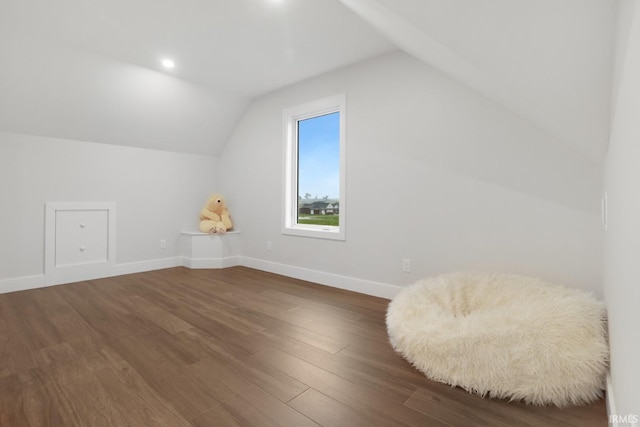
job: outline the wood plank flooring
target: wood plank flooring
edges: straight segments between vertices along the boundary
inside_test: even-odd
[[[604,400],[585,407],[558,409],[481,398],[427,379],[393,351],[388,342],[385,327],[387,300],[348,292],[241,267],[218,270],[194,270],[176,268],[0,295],[0,427],[50,426],[139,426],[143,427],[220,426],[536,426],[607,426]]]

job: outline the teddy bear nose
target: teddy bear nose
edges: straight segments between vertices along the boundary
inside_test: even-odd
[[[221,201],[222,200],[218,199],[217,202],[220,203]]]

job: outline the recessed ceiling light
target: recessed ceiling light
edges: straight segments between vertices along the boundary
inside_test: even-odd
[[[165,68],[169,69],[173,69],[175,66],[175,64],[173,60],[169,59],[164,59],[163,61],[162,59],[162,64]]]

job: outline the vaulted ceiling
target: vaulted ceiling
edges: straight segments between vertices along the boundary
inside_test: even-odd
[[[194,153],[218,154],[252,98],[299,81],[400,48],[488,97],[592,159],[600,161],[607,149],[613,44],[617,2],[604,0],[111,0],[0,0],[0,131],[29,133],[56,137]],[[175,60],[176,68],[165,70],[160,63],[165,56]]]

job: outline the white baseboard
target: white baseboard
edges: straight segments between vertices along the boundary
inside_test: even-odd
[[[100,277],[106,277],[123,275],[174,267],[182,265],[179,257],[173,257],[169,258],[159,259],[130,263],[116,264],[115,268],[109,274]],[[76,280],[71,280],[61,283],[55,283],[47,284],[45,281],[45,274],[28,276],[0,280],[0,293],[5,293],[52,286],[57,284],[70,283]]]
[[[114,276],[137,273],[181,266],[180,257],[171,257],[167,258],[163,258],[129,263],[117,264],[116,265],[112,276]]]
[[[0,280],[0,293],[6,293],[18,291],[38,288],[45,287],[45,278],[44,274],[40,274],[42,275],[37,275],[20,277],[16,278],[4,279]]]
[[[614,392],[610,372],[608,372],[606,378],[606,403],[609,426],[612,427],[638,427],[638,419],[640,414],[619,414],[615,403]]]
[[[230,267],[240,265],[333,287],[384,298],[391,299],[395,297],[402,287],[315,270],[248,257],[236,256],[221,258],[200,258],[174,257],[120,264],[116,265],[110,276],[116,276],[137,273],[181,266],[194,269],[203,269],[210,268],[214,269]],[[45,287],[45,275],[35,275],[16,278],[0,280],[0,293],[4,293],[24,290]]]
[[[180,265],[192,269],[217,269],[231,267],[240,265],[240,256],[235,256],[220,258],[191,258],[182,256]]]
[[[612,421],[611,414],[617,414],[614,397],[612,383],[610,373],[607,373],[606,380],[606,401],[607,413],[610,427],[619,427],[618,423]]]
[[[241,265],[247,267],[295,278],[333,287],[365,294],[389,299],[393,299],[403,287],[377,282],[371,281],[314,270],[248,257],[241,257]]]

